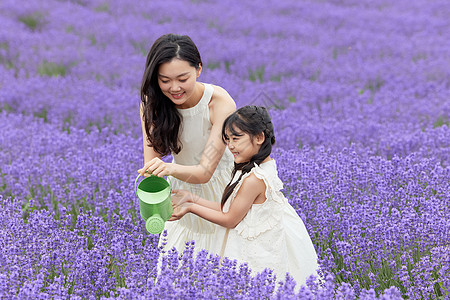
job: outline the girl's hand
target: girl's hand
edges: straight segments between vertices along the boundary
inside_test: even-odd
[[[168,221],[175,221],[180,219],[186,214],[190,212],[190,205],[192,204],[190,204],[186,206],[179,206],[176,208],[174,208],[172,215],[169,219]]]
[[[172,192],[173,194],[171,198],[172,201],[173,211],[172,215],[169,221],[173,221],[181,219],[185,214],[190,212],[190,207],[193,203],[193,199],[196,197],[193,194],[186,190],[173,190]]]
[[[144,164],[143,168],[139,169],[138,172],[142,176],[150,176],[146,174],[148,173],[160,177],[172,175],[174,171],[174,164],[170,163],[163,162],[160,158],[156,157]]]
[[[184,205],[188,203],[193,203],[193,200],[195,197],[192,193],[186,190],[174,190],[173,189],[171,198],[172,204],[172,205],[174,209],[180,206]]]

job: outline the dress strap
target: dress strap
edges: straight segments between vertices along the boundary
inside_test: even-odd
[[[207,106],[211,100],[214,90],[213,86],[211,84],[203,83],[203,84],[205,87],[205,89],[202,97],[200,101],[199,100],[199,104],[203,106]]]

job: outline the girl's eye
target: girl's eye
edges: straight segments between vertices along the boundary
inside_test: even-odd
[[[183,83],[187,81],[187,79],[182,79],[184,80],[178,80]]]
[[[165,80],[161,80],[161,82],[165,84],[169,82],[170,81]]]

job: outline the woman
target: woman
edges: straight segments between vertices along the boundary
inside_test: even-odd
[[[222,192],[230,179],[230,174],[233,167],[233,156],[222,141],[221,136],[222,125],[227,116],[236,110],[236,103],[223,88],[214,85],[198,82],[197,78],[201,75],[202,63],[198,48],[188,36],[168,34],[162,36],[155,41],[148,54],[141,86],[141,116],[145,165],[137,171],[143,176],[146,172],[158,176],[171,176],[171,181],[174,189],[185,189],[205,198],[220,202]],[[196,250],[205,249],[209,251],[216,248],[214,244],[223,242],[223,236],[217,236],[216,225],[191,214],[186,218],[173,222],[166,222],[167,238],[166,250],[174,247],[179,251],[183,250],[187,241],[195,240]],[[162,158],[171,153],[173,157],[172,163],[163,162]]]

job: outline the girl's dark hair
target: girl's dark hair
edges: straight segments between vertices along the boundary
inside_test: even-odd
[[[251,157],[250,161],[237,164],[235,163],[230,182],[229,182],[224,191],[221,202],[221,206],[222,208],[238,183],[239,183],[243,175],[251,171],[255,164],[259,164],[271,154],[272,146],[275,142],[274,129],[270,116],[265,107],[257,106],[244,106],[233,113],[225,119],[222,129],[222,139],[225,143],[229,138],[224,131],[228,130],[233,136],[238,134],[237,130],[244,133],[248,134],[252,140],[256,136],[264,132],[265,139],[258,153]],[[238,170],[242,170],[242,172],[238,179],[233,184],[232,181],[235,175]]]
[[[198,69],[202,63],[198,49],[189,36],[184,35],[166,34],[157,39],[152,46],[147,56],[146,63],[141,85],[140,94],[143,113],[143,118],[148,145],[163,156],[168,154],[172,151],[175,153],[180,153],[182,147],[179,134],[182,117],[171,100],[163,94],[158,83],[158,70],[160,65],[176,58],[186,61],[193,67]]]

